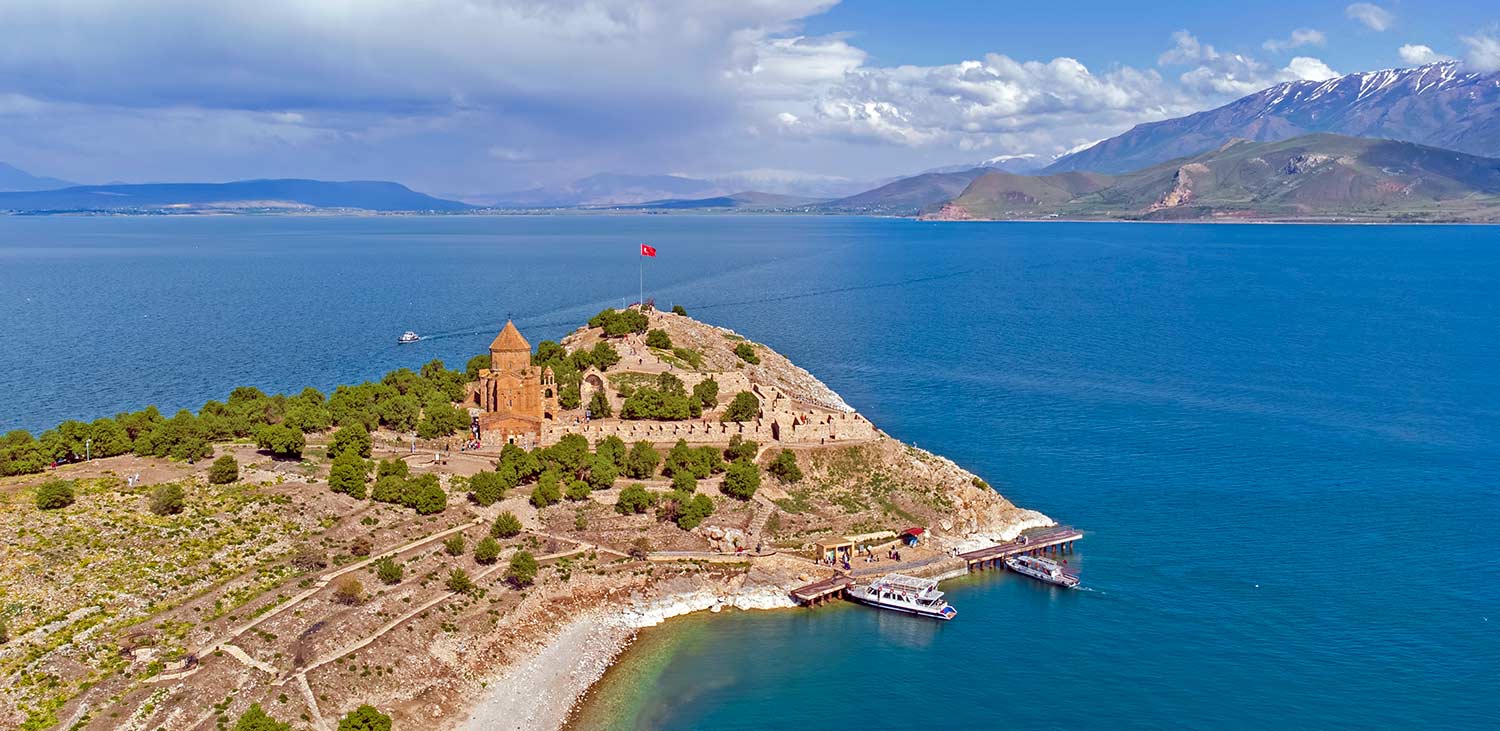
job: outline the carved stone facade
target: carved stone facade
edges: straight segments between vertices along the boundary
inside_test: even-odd
[[[482,441],[488,445],[514,441],[534,442],[541,437],[543,423],[553,417],[557,410],[557,389],[551,370],[531,365],[531,347],[512,322],[508,322],[490,345],[491,367],[480,371],[475,387],[474,400],[479,410],[478,421]]]

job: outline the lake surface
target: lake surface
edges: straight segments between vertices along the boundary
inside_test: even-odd
[[[1500,564],[1495,553],[1500,500],[1500,228],[1068,224],[942,224],[844,217],[578,217],[534,218],[0,218],[0,429],[43,429],[65,418],[92,418],[155,403],[168,413],[252,384],[270,392],[358,381],[438,357],[455,366],[483,350],[509,312],[532,341],[560,337],[599,308],[636,299],[639,241],[661,251],[645,272],[647,295],[771,345],[812,371],[893,436],[954,458],[1016,502],[1087,530],[1077,555],[1088,590],[1064,593],[1012,576],[989,574],[946,584],[960,618],[942,625],[857,607],[687,617],[647,632],[586,708],[585,726],[630,729],[863,728],[1491,728],[1500,711]],[[393,343],[406,328],[434,336],[413,346]]]

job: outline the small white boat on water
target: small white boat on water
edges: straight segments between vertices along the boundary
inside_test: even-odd
[[[398,343],[403,344],[415,342],[419,341],[421,338],[418,334],[412,331],[405,331],[398,339]]]
[[[856,585],[849,590],[847,596],[856,601],[880,608],[924,616],[946,621],[955,617],[957,612],[943,597],[943,592],[939,591],[935,580],[912,577],[900,574],[889,574],[867,585]]]
[[[1037,556],[1018,555],[1005,558],[1005,565],[1013,571],[1032,578],[1066,588],[1075,588],[1080,584],[1079,576],[1067,572],[1057,563],[1049,559]]]

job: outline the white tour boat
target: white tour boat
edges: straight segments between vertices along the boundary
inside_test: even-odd
[[[1005,558],[1005,565],[1013,571],[1049,583],[1066,588],[1075,588],[1080,584],[1079,576],[1067,572],[1057,563],[1049,559],[1037,556],[1018,555]]]
[[[889,574],[867,585],[857,585],[851,588],[847,596],[856,601],[873,606],[943,620],[951,620],[958,612],[943,598],[943,592],[937,590],[937,581],[912,577],[900,574]]]
[[[412,331],[407,331],[398,338],[398,343],[402,344],[416,342],[421,339],[419,335]]]

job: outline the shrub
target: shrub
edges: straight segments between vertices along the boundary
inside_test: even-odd
[[[280,457],[300,457],[301,453],[305,446],[305,437],[301,432],[281,424],[264,426],[257,432],[256,439],[258,448],[269,451],[272,455]]]
[[[538,571],[538,565],[534,556],[528,551],[522,550],[516,552],[512,557],[509,567],[506,573],[506,578],[516,586],[523,586],[530,585],[534,580]]]
[[[182,512],[185,506],[185,493],[179,485],[172,483],[158,486],[151,491],[149,502],[149,509],[154,513],[161,516],[174,515]]]
[[[759,468],[752,462],[743,459],[730,465],[721,485],[721,491],[725,494],[741,500],[749,500],[760,485]]]
[[[339,722],[337,731],[392,731],[392,721],[391,717],[381,713],[372,706],[366,704],[347,714]]]
[[[718,402],[718,397],[719,385],[715,379],[706,379],[694,385],[692,392],[692,396],[698,403],[702,409],[710,409],[716,406]]]
[[[468,426],[469,419],[466,413],[455,407],[446,400],[447,396],[439,394],[423,404],[423,415],[416,428],[418,436],[424,439],[430,439],[450,435]]]
[[[647,491],[644,485],[637,483],[626,487],[620,493],[615,507],[617,512],[627,515],[644,513],[654,505],[654,499],[651,493]]]
[[[744,361],[753,365],[760,363],[760,359],[753,346],[746,342],[741,341],[735,346],[734,351],[737,356]]]
[[[645,560],[653,550],[651,543],[645,537],[640,537],[634,540],[629,549],[628,554],[633,558],[640,560]]]
[[[590,489],[610,489],[618,476],[618,471],[612,459],[604,455],[594,455],[587,461],[587,472],[584,477]]]
[[[672,487],[674,491],[692,493],[696,491],[697,485],[697,479],[692,473],[683,471],[677,473],[672,476]]]
[[[392,585],[398,584],[402,579],[404,574],[404,568],[391,557],[385,557],[376,562],[376,571],[377,577],[383,584]]]
[[[802,479],[803,474],[798,465],[795,453],[783,448],[766,470],[783,483],[796,483]]]
[[[492,537],[485,537],[475,546],[474,553],[474,557],[477,563],[485,565],[490,565],[497,561],[500,551],[500,544]]]
[[[612,408],[607,393],[602,390],[596,390],[590,398],[589,407],[590,416],[594,418],[606,418],[612,416]]]
[[[472,381],[477,379],[481,369],[488,369],[492,367],[491,357],[488,353],[470,358],[467,362],[465,372],[467,378]]]
[[[289,723],[280,722],[265,712],[259,703],[253,703],[239,718],[232,731],[290,731],[291,727]]]
[[[457,533],[444,540],[443,544],[446,552],[451,556],[459,556],[463,554],[465,550],[466,542],[463,533]]]
[[[680,305],[672,305],[671,312],[676,315],[687,316],[686,310]]]
[[[334,434],[327,451],[330,458],[335,458],[346,452],[351,451],[359,457],[368,459],[371,455],[372,440],[370,433],[363,424],[357,423],[340,427]]]
[[[491,528],[491,534],[496,537],[501,538],[510,538],[519,534],[522,530],[522,525],[518,518],[511,512],[507,511],[501,513],[496,519]]]
[[[647,441],[638,441],[632,447],[626,459],[625,472],[628,476],[637,479],[648,479],[654,475],[661,459],[660,453]]]
[[[38,487],[35,500],[36,508],[43,510],[52,510],[64,508],[72,504],[75,500],[75,495],[72,483],[66,481],[54,479],[44,483]]]
[[[349,551],[351,555],[359,557],[368,557],[372,551],[373,547],[371,539],[366,536],[356,536],[350,543]]]
[[[230,484],[236,482],[239,478],[239,466],[236,459],[232,455],[226,454],[216,459],[212,464],[208,473],[208,483],[213,484]]]
[[[334,599],[338,603],[346,605],[356,605],[361,603],[365,600],[364,586],[355,576],[349,575],[340,579],[335,588]]]
[[[461,594],[471,594],[477,589],[468,573],[460,568],[455,568],[450,573],[446,581],[446,586],[450,591]]]
[[[507,487],[505,478],[498,472],[482,472],[472,476],[469,483],[472,497],[478,505],[487,506],[492,505],[504,497]]]
[[[648,347],[664,349],[670,349],[674,346],[667,332],[661,329],[651,329],[646,335],[645,342]]]
[[[406,499],[403,503],[416,510],[417,514],[426,515],[438,513],[446,509],[447,497],[446,493],[441,487],[435,475],[427,474],[407,482]]]
[[[760,406],[758,399],[751,393],[747,391],[742,391],[737,393],[721,417],[721,422],[742,422],[755,418]]]
[[[311,571],[327,567],[327,558],[324,552],[307,543],[301,543],[295,548],[290,560],[292,566],[302,571]]]
[[[364,459],[359,456],[353,447],[339,453],[333,461],[328,480],[330,489],[334,492],[348,495],[357,499],[364,499],[367,493],[366,489],[368,466]]]
[[[591,493],[591,488],[588,482],[581,480],[575,480],[569,484],[565,494],[566,498],[571,501],[578,501],[587,500]]]

